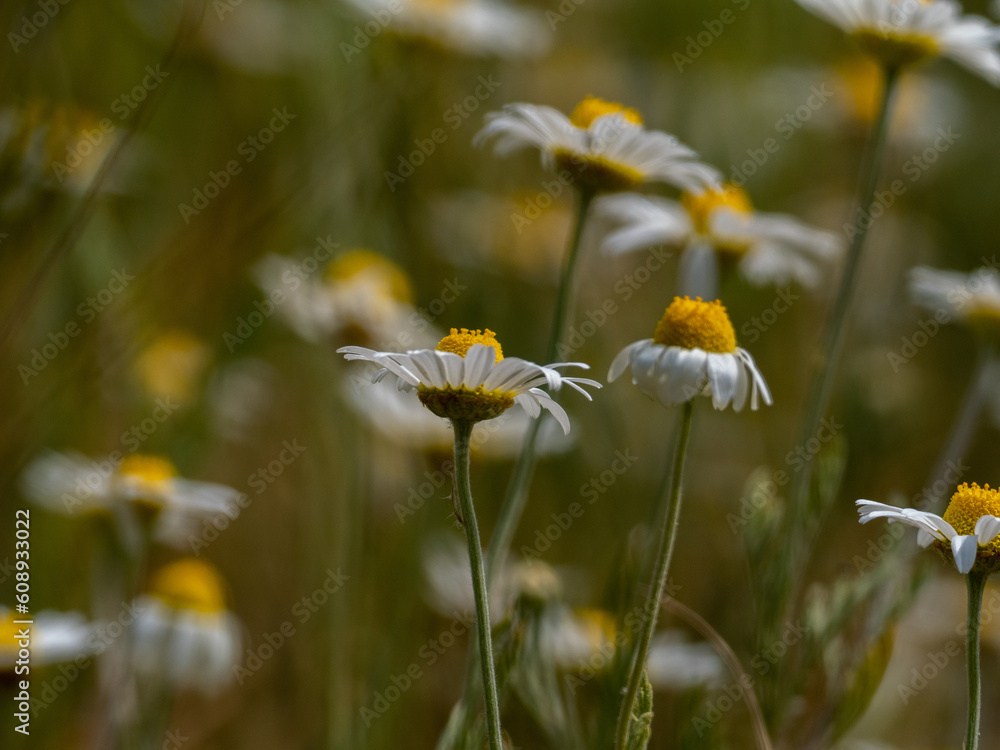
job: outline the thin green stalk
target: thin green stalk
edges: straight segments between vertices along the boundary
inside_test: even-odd
[[[954,463],[960,463],[966,454],[979,419],[982,408],[994,384],[1000,363],[992,347],[984,347],[980,353],[975,370],[941,453],[928,482],[927,486],[933,494],[933,488],[939,481],[943,481]],[[937,512],[942,499],[948,495],[929,495],[922,509]]]
[[[878,114],[861,165],[857,199],[857,206],[869,217],[867,221],[859,221],[852,237],[839,287],[826,329],[824,345],[800,430],[798,445],[803,446],[816,435],[829,402],[838,364],[842,354],[846,338],[846,323],[857,284],[857,275],[868,229],[871,225],[870,212],[873,205],[886,143],[893,96],[898,78],[898,69],[886,67],[883,88]],[[813,457],[809,457],[796,476],[790,497],[788,539],[798,533],[802,514],[806,505],[812,476]]]
[[[639,689],[651,640],[655,629],[656,620],[668,577],[670,564],[676,540],[681,504],[681,488],[686,450],[690,432],[694,404],[693,399],[684,403],[679,436],[675,451],[667,510],[661,532],[654,571],[653,583],[645,605],[643,621],[636,652],[632,660],[625,695],[618,718],[615,744],[616,750],[625,750],[628,737],[634,701]]]
[[[488,735],[491,750],[502,750],[498,696],[495,676],[486,579],[480,538],[472,498],[469,472],[470,458],[470,439],[475,422],[465,420],[453,420],[455,443],[454,456],[456,488],[459,497],[468,546],[475,601],[477,630],[482,679],[485,695]]]
[[[543,420],[539,418],[532,421],[514,468],[487,552],[487,576],[492,580],[511,543],[525,506],[536,459],[535,448],[540,427]],[[558,346],[564,330],[569,313],[571,294],[582,234],[590,206],[595,196],[594,192],[583,187],[577,190],[577,208],[575,221],[559,286],[550,335],[550,339],[543,365],[555,362],[558,356]]]
[[[988,573],[973,572],[968,573],[968,609],[966,635],[967,659],[967,666],[969,685],[969,703],[965,750],[977,750],[978,746],[981,706],[980,643],[980,619],[983,599]]]

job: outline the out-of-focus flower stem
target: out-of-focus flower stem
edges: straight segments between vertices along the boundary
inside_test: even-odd
[[[830,399],[833,385],[846,339],[846,324],[857,283],[857,275],[871,220],[859,223],[851,240],[839,287],[826,329],[824,344],[802,422],[797,445],[803,446],[816,435]],[[898,69],[886,67],[884,71],[884,82],[878,114],[861,165],[856,205],[868,215],[874,202],[886,143],[893,98],[899,74]],[[809,459],[796,475],[790,495],[786,538],[793,539],[799,531],[806,505],[812,477],[813,458]]]
[[[631,662],[625,695],[617,720],[615,750],[626,750],[633,705],[640,686],[647,656],[663,594],[665,589],[676,538],[681,505],[681,489],[684,465],[693,412],[693,398],[684,404],[678,441],[676,445],[669,490],[669,499],[660,537],[654,571],[653,584],[645,604],[643,619],[636,650]]]

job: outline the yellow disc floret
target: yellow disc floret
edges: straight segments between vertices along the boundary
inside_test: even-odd
[[[982,516],[990,515],[1000,517],[1000,491],[993,489],[987,484],[982,487],[975,483],[970,484],[959,485],[942,517],[952,526],[959,535],[974,535],[976,524]],[[989,572],[1000,568],[1000,536],[978,549],[974,570]],[[935,541],[935,546],[945,552],[948,548],[948,542]]]
[[[173,479],[177,477],[176,469],[170,461],[162,457],[142,454],[132,454],[123,460],[118,470],[118,480],[121,490],[127,498],[141,505],[147,505],[158,510],[163,504],[165,495],[171,488]]]
[[[435,348],[439,351],[445,351],[454,353],[464,358],[470,347],[475,344],[480,344],[492,346],[496,352],[495,363],[503,359],[502,347],[495,337],[495,333],[487,328],[485,332],[478,329],[472,330],[465,328],[457,329],[451,328],[449,334],[442,339]]]
[[[690,215],[697,232],[701,234],[709,234],[709,220],[711,213],[717,209],[723,208],[744,215],[748,215],[752,212],[753,208],[747,193],[739,187],[728,182],[721,190],[715,190],[709,189],[700,193],[685,192],[682,196],[681,202]]]
[[[327,279],[332,282],[364,282],[380,288],[389,297],[403,303],[411,303],[413,299],[411,284],[405,271],[383,255],[366,249],[354,249],[337,255],[326,268]]]
[[[978,303],[974,300],[969,310],[966,314],[966,319],[970,327],[978,334],[988,340],[995,341],[1000,340],[1000,310],[993,304],[986,304]]]
[[[643,125],[643,119],[637,110],[625,106],[619,103],[611,102],[592,96],[587,96],[576,106],[570,116],[571,123],[579,128],[588,129],[596,119],[605,115],[614,114],[619,114],[627,121],[636,125]]]
[[[170,564],[159,570],[153,578],[149,588],[149,594],[174,609],[185,609],[208,613],[215,613],[225,610],[224,586],[221,577],[215,568],[204,562],[191,558],[186,558]]]
[[[717,300],[713,302],[702,301],[700,297],[692,300],[688,297],[675,297],[658,324],[653,337],[654,342],[666,346],[676,346],[689,349],[698,348],[708,352],[719,353],[733,353],[737,348],[735,331],[724,306]]]

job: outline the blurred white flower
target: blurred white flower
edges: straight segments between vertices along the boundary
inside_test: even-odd
[[[692,643],[685,640],[683,634],[678,631],[665,631],[656,635],[651,643],[647,659],[647,676],[652,686],[657,689],[681,691],[701,686],[711,686],[720,682],[725,676],[725,668],[721,659],[709,643],[703,642]]]
[[[543,656],[562,669],[571,670],[611,664],[615,648],[616,624],[613,615],[603,610],[595,609],[573,610],[563,604],[555,604],[545,608],[540,621],[540,651]]]
[[[30,667],[66,662],[94,653],[97,645],[92,639],[97,630],[96,626],[88,621],[84,615],[78,612],[60,612],[45,610],[29,615],[17,614],[13,611],[0,606],[0,673],[13,670],[19,658],[20,647],[17,640],[18,634],[26,627],[30,627]],[[33,620],[30,626],[15,624],[15,620]]]
[[[633,382],[642,392],[666,405],[684,403],[699,395],[711,396],[715,409],[725,409],[731,402],[735,411],[742,410],[749,394],[751,410],[756,410],[761,396],[767,405],[772,403],[771,394],[751,355],[736,345],[735,333],[725,308],[720,303],[676,297],[666,310],[652,338],[634,342],[621,351],[612,362],[608,375],[609,382],[614,381],[627,369],[631,369]]]
[[[412,306],[412,293],[409,280],[404,271],[386,257],[368,250],[355,249],[338,254],[320,274],[313,258],[299,263],[288,257],[268,255],[255,266],[254,274],[259,287],[272,297],[282,294],[280,303],[275,304],[276,313],[300,336],[309,342],[334,341],[340,343],[364,343],[387,347],[402,341],[420,344],[429,325]]]
[[[562,376],[556,368],[568,366],[588,368],[585,363],[559,363],[543,366],[519,358],[505,357],[492,331],[463,330],[454,329],[439,342],[436,349],[423,349],[400,354],[351,346],[338,349],[347,359],[371,362],[380,367],[371,378],[377,383],[390,373],[397,378],[397,387],[404,391],[417,391],[421,403],[437,416],[476,422],[494,419],[517,403],[532,417],[537,417],[543,409],[549,411],[567,434],[570,428],[569,418],[564,409],[538,386],[544,384],[557,391],[564,383],[591,400],[583,385],[601,388],[600,384],[590,379]]]
[[[426,545],[423,555],[423,566],[426,583],[425,593],[428,604],[441,615],[448,617],[464,616],[475,611],[474,597],[467,546],[456,538],[444,537],[435,539]],[[519,596],[528,595],[541,600],[555,599],[561,593],[562,583],[558,574],[547,564],[539,560],[527,561],[509,558],[492,578],[489,595],[491,620],[494,625],[505,617]]]
[[[518,8],[498,0],[346,0],[362,13],[387,30],[405,36],[419,37],[460,53],[474,56],[535,57],[547,52],[551,42],[551,33],[541,14],[534,10]],[[342,45],[342,50],[349,61],[351,52]]]
[[[994,268],[983,267],[968,274],[951,271],[944,271],[923,267],[912,268],[909,275],[909,292],[914,303],[943,317],[940,322],[961,321],[981,333],[996,336],[1000,331],[1000,276]]]
[[[940,55],[949,58],[984,78],[996,86],[1000,86],[1000,55],[996,48],[1000,38],[1000,30],[983,17],[962,14],[961,6],[952,0],[938,0],[903,2],[896,0],[796,0],[806,9],[850,34],[864,50],[888,66],[899,67]]]
[[[569,117],[551,107],[521,103],[506,105],[502,112],[487,114],[485,127],[475,136],[474,143],[480,145],[495,138],[495,152],[500,156],[528,146],[540,150],[543,166],[548,170],[566,174],[579,184],[592,190],[611,191],[630,189],[647,182],[664,182],[683,189],[700,190],[719,185],[719,175],[714,169],[698,161],[696,153],[672,136],[662,132],[645,130],[637,110],[588,96],[575,109]]]
[[[170,546],[182,548],[201,520],[233,512],[241,495],[237,490],[220,484],[189,480],[179,477],[172,463],[165,458],[140,454],[121,455],[116,453],[100,460],[89,460],[75,453],[63,454],[50,451],[35,459],[23,472],[21,484],[24,494],[32,501],[52,512],[67,514],[107,513],[126,526],[121,531],[128,537],[134,534],[135,520],[152,518],[155,539]],[[134,538],[125,540],[135,544]]]
[[[186,557],[163,567],[154,575],[147,593],[136,600],[137,617],[132,627],[132,663],[140,678],[157,683],[165,683],[176,688],[191,688],[207,694],[215,693],[232,681],[239,658],[241,645],[240,626],[236,617],[226,609],[223,582],[218,572],[206,562]]]
[[[696,193],[686,192],[679,203],[668,199],[630,194],[603,197],[598,204],[598,214],[620,226],[605,236],[602,245],[604,252],[615,255],[665,244],[683,247],[680,265],[679,293],[712,298],[717,294],[720,263],[734,262],[744,277],[755,285],[786,284],[793,280],[813,289],[819,285],[830,263],[840,255],[843,245],[837,235],[809,227],[791,216],[754,212],[745,191],[730,183],[721,190],[711,189]]]

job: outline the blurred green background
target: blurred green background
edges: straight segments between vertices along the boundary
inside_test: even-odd
[[[390,444],[345,407],[341,386],[348,368],[326,344],[304,341],[276,314],[235,345],[227,338],[265,297],[251,270],[269,252],[305,259],[321,237],[345,250],[363,246],[389,257],[409,274],[417,308],[437,301],[449,281],[469,288],[431,317],[436,327],[490,327],[510,355],[541,358],[572,211],[568,189],[519,232],[516,222],[552,181],[531,151],[501,159],[470,144],[486,113],[520,100],[568,111],[588,93],[639,108],[648,126],[674,133],[730,178],[772,136],[782,145],[744,184],[758,209],[785,212],[837,232],[849,218],[856,173],[875,95],[871,71],[840,33],[787,0],[683,3],[533,2],[552,47],[538,57],[474,56],[386,28],[348,55],[369,15],[335,0],[68,1],[29,39],[0,44],[0,292],[3,333],[0,387],[4,400],[0,560],[13,549],[13,510],[28,506],[17,485],[22,470],[45,447],[98,457],[120,447],[122,433],[149,416],[156,403],[136,369],[142,351],[166,331],[185,330],[205,347],[188,402],[151,434],[141,450],[170,456],[186,477],[224,483],[249,494],[254,502],[202,553],[222,570],[249,649],[290,619],[297,631],[252,677],[213,698],[182,694],[170,720],[195,748],[433,748],[461,688],[466,636],[428,665],[420,649],[452,624],[428,604],[423,562],[430,540],[458,536],[445,486],[402,524],[394,507],[439,467],[445,454]],[[885,529],[858,526],[853,501],[920,493],[972,373],[977,346],[967,329],[947,327],[896,372],[888,359],[926,316],[906,299],[905,272],[917,264],[970,271],[998,251],[997,91],[950,63],[933,62],[905,78],[882,182],[894,179],[932,143],[939,126],[961,136],[874,225],[831,414],[845,426],[846,475],[801,577],[804,584],[858,576],[852,559]],[[794,442],[816,341],[832,294],[832,281],[814,294],[793,286],[794,304],[765,329],[744,326],[773,306],[776,291],[732,279],[720,290],[735,326],[771,386],[776,405],[753,414],[697,409],[673,579],[678,598],[713,624],[748,666],[756,651],[753,590],[742,531],[727,524],[755,467],[781,468]],[[572,607],[612,607],[630,532],[649,519],[673,443],[676,413],[651,403],[623,379],[599,392],[591,405],[571,393],[561,400],[573,418],[573,449],[541,462],[514,548],[526,545],[625,449],[639,458],[541,558],[565,572],[565,599]],[[933,583],[896,631],[896,654],[882,691],[852,737],[844,747],[934,748],[953,745],[964,724],[964,661],[958,657],[905,706],[895,687],[950,638],[964,617],[960,578],[933,560]],[[630,341],[649,336],[676,287],[673,261],[625,295],[646,254],[607,259],[589,242],[579,265],[572,327],[612,298],[619,310],[573,353],[603,382],[613,354]],[[33,510],[33,600],[39,608],[89,611],[88,581],[97,543],[78,520]],[[690,694],[658,691],[652,747],[750,747],[746,709],[728,712],[709,738],[697,738],[690,721],[722,694],[717,686]],[[90,747],[96,722],[95,677],[85,673],[33,722],[31,739],[5,734],[3,746]],[[483,534],[488,539],[513,461],[474,458],[473,486]],[[998,483],[996,422],[984,413],[967,460],[969,481]],[[359,712],[414,662],[423,675],[369,727]],[[350,580],[304,624],[291,613],[296,602],[322,585],[328,570],[342,570]],[[518,747],[552,747],[523,706],[511,698],[504,720]],[[249,478],[277,457],[284,440],[297,440],[306,450],[258,495]],[[984,641],[985,705],[996,704],[1000,631],[994,623]],[[401,184],[385,179],[438,127],[447,135]],[[20,369],[74,320],[81,328],[36,375]],[[677,56],[727,8],[736,19],[686,64]],[[15,34],[45,3],[4,3],[1,28]],[[105,305],[98,299],[117,271],[135,277]],[[800,116],[814,86],[834,92],[823,105]],[[209,192],[214,175],[226,185],[195,214],[196,191]],[[1000,737],[1000,722],[987,710],[983,736]],[[988,14],[985,2],[968,2],[966,11]],[[160,549],[154,565],[178,554]],[[220,177],[232,160],[240,172]],[[10,604],[9,576],[0,602]]]

